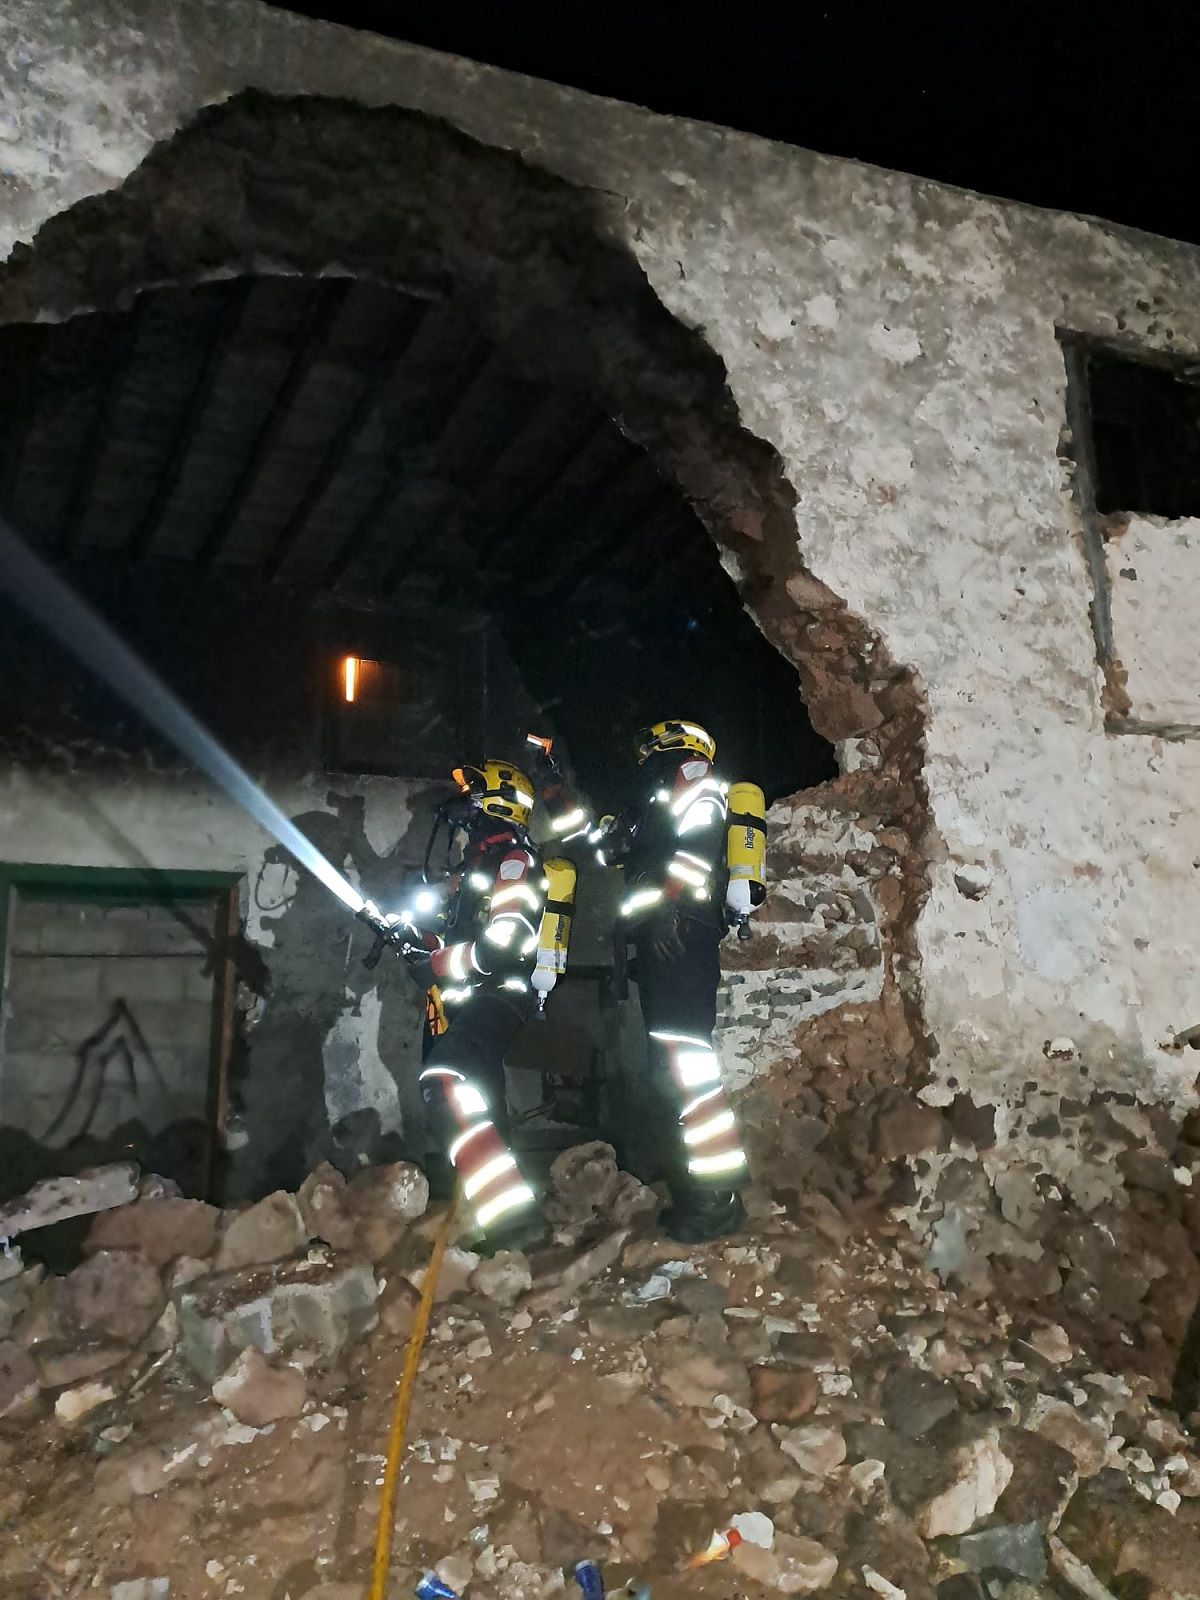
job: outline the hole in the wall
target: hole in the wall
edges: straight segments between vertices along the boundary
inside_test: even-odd
[[[829,745],[812,731],[794,670],[753,625],[705,530],[681,496],[578,383],[525,379],[519,338],[495,346],[454,301],[425,301],[354,281],[264,277],[141,293],[128,311],[0,332],[0,363],[20,375],[0,408],[0,460],[8,513],[33,541],[68,562],[127,572],[131,589],[147,571],[169,574],[185,589],[232,578],[323,609],[328,647],[314,674],[336,678],[339,638],[371,663],[348,711],[343,686],[325,699],[332,770],[438,777],[489,732],[470,708],[487,670],[481,629],[494,621],[531,694],[567,739],[580,777],[603,793],[626,766],[633,728],[679,710],[712,727],[726,768],[762,784],[771,798],[824,781],[836,773]],[[240,695],[255,689],[235,655],[225,669]]]
[[[799,564],[792,493],[770,448],[742,428],[716,356],[664,310],[631,257],[612,244],[594,198],[420,116],[248,95],[204,114],[115,191],[54,219],[0,277],[0,322],[71,318],[62,327],[7,330],[29,372],[51,338],[94,340],[103,353],[77,416],[82,449],[64,480],[54,468],[56,441],[10,426],[4,492],[42,540],[77,563],[96,544],[102,505],[111,548],[88,555],[98,594],[152,634],[152,597],[183,583],[250,620],[259,664],[293,594],[321,589],[323,626],[344,609],[378,629],[403,611],[492,622],[530,691],[568,740],[581,777],[596,790],[625,758],[625,726],[661,710],[664,693],[714,725],[728,761],[778,794],[832,774],[827,747],[811,733],[802,700],[825,739],[869,737],[875,753],[838,803],[915,840],[924,822],[918,696],[873,637]],[[369,423],[361,392],[426,338],[424,403],[396,410],[405,449],[386,461],[387,419],[349,472],[322,471],[322,440],[281,462],[269,517],[256,438],[275,430],[279,395],[298,405],[344,318],[365,319],[362,356],[336,417]],[[152,340],[148,330],[171,297],[179,304],[177,360],[158,358],[174,399],[160,413],[148,405],[120,448],[126,492],[97,448],[96,416],[120,420],[120,395]],[[319,1053],[324,1018],[290,1041],[299,1083],[282,1115],[269,1181],[285,1182],[325,1137]],[[244,369],[253,422],[222,412],[223,370],[249,326],[284,348]],[[887,933],[915,969],[912,928],[924,890],[924,867],[902,855]],[[892,998],[902,1020],[887,1030],[894,1061],[876,1057],[872,1070],[895,1080],[923,1035],[913,977]],[[456,474],[506,484],[487,511],[446,491],[442,449]],[[380,656],[378,644],[335,623],[323,640],[322,666],[346,652]],[[359,849],[361,805],[338,801],[331,848]],[[273,301],[252,273],[288,274]],[[509,386],[507,407],[483,403],[492,384]],[[238,711],[218,683],[214,716]],[[204,672],[194,663],[190,682],[204,694]],[[281,955],[296,921],[280,922]],[[296,719],[294,662],[286,666]],[[526,448],[531,471],[513,465]]]

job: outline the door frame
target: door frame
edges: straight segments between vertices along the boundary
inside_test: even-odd
[[[155,869],[151,867],[92,867],[0,861],[0,1121],[3,1115],[3,1077],[9,977],[9,927],[19,898],[92,904],[174,906],[211,901],[215,909],[211,925],[213,962],[213,995],[206,1107],[209,1136],[206,1148],[202,1199],[214,1200],[219,1177],[217,1160],[224,1146],[236,982],[233,949],[240,924],[239,895],[240,874],[229,872]]]

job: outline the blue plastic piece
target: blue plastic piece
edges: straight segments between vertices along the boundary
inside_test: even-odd
[[[574,1568],[574,1576],[582,1592],[583,1600],[604,1600],[604,1585],[598,1564],[593,1561],[579,1561]]]
[[[417,1584],[414,1592],[418,1600],[458,1600],[456,1592],[430,1572],[426,1574]]]

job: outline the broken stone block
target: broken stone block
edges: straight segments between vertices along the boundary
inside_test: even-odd
[[[804,1471],[816,1477],[824,1478],[844,1462],[847,1454],[846,1440],[839,1430],[819,1424],[810,1424],[791,1429],[774,1429],[780,1448]]]
[[[49,1178],[37,1183],[25,1194],[0,1206],[0,1239],[11,1239],[21,1234],[72,1218],[124,1205],[136,1199],[138,1168],[133,1162],[122,1162],[74,1175]]]
[[[147,1197],[98,1216],[90,1227],[83,1248],[87,1256],[101,1250],[131,1250],[139,1253],[159,1268],[181,1257],[206,1258],[214,1249],[219,1210],[196,1200],[173,1197]]]
[[[1026,1343],[1049,1364],[1055,1366],[1063,1365],[1070,1361],[1073,1351],[1069,1337],[1061,1326],[1056,1324],[1046,1324],[1036,1328],[1026,1337]]]
[[[350,1181],[347,1197],[356,1221],[354,1250],[372,1261],[380,1261],[393,1250],[413,1222],[425,1214],[430,1200],[428,1180],[418,1167],[409,1162],[397,1162],[364,1169]]]
[[[354,1246],[357,1224],[348,1196],[348,1186],[342,1174],[328,1162],[322,1162],[305,1180],[297,1194],[297,1202],[310,1239],[321,1239],[335,1250],[348,1251]]]
[[[991,1514],[1012,1475],[1012,1464],[1002,1451],[997,1434],[992,1431],[956,1451],[952,1464],[954,1475],[953,1482],[919,1508],[915,1519],[918,1532],[927,1539],[966,1533],[982,1518]]]
[[[628,1230],[621,1230],[602,1239],[572,1260],[555,1275],[556,1281],[533,1294],[528,1303],[529,1310],[535,1314],[567,1304],[583,1285],[599,1277],[618,1260],[629,1234]]]
[[[474,1272],[480,1264],[482,1258],[476,1253],[452,1246],[446,1250],[443,1256],[434,1295],[435,1304],[451,1299],[465,1291]],[[419,1294],[428,1270],[424,1265],[407,1273],[407,1280]]]
[[[736,1546],[732,1552],[731,1563],[744,1576],[768,1588],[777,1587],[780,1574],[779,1562],[771,1550],[761,1545],[749,1541]]]
[[[777,1588],[784,1594],[806,1594],[825,1588],[832,1582],[838,1571],[837,1557],[815,1540],[781,1533],[776,1535],[772,1553],[778,1564]]]
[[[39,1265],[10,1276],[0,1283],[0,1339],[8,1338],[28,1308],[35,1291],[43,1280],[43,1270]],[[19,1256],[14,1251],[14,1256],[19,1267]],[[6,1259],[0,1255],[0,1265]]]
[[[656,1195],[618,1167],[614,1148],[600,1140],[563,1150],[550,1169],[550,1191],[545,1207],[546,1220],[561,1234],[577,1237],[582,1229],[600,1217],[625,1228],[639,1216],[656,1214],[660,1203]]]
[[[212,1391],[214,1398],[240,1421],[250,1427],[261,1428],[280,1419],[300,1415],[307,1396],[305,1379],[301,1373],[290,1367],[273,1368],[258,1349],[252,1346],[246,1349],[214,1385]]]
[[[1002,1447],[1013,1464],[1013,1474],[996,1507],[996,1513],[1007,1523],[1037,1522],[1054,1532],[1079,1482],[1079,1475],[1074,1456],[1051,1439],[1026,1429],[1007,1429],[1002,1436]]]
[[[0,1341],[0,1418],[16,1414],[36,1400],[39,1392],[38,1374],[32,1358],[22,1346],[12,1341]]]
[[[242,1350],[252,1346],[271,1356],[305,1346],[333,1356],[373,1323],[378,1289],[371,1266],[359,1263],[332,1270],[327,1264],[303,1261],[212,1275],[176,1291],[181,1337],[180,1350],[189,1367],[211,1385]]]
[[[115,1399],[117,1391],[109,1385],[97,1382],[88,1382],[78,1387],[64,1390],[55,1400],[54,1413],[56,1421],[65,1426],[71,1426],[99,1407]]]
[[[1030,1407],[1024,1422],[1027,1428],[1058,1445],[1074,1458],[1080,1476],[1087,1479],[1096,1475],[1105,1465],[1108,1446],[1108,1434],[1102,1426],[1081,1415],[1069,1403],[1039,1394]]]
[[[770,1423],[794,1423],[808,1415],[815,1405],[819,1394],[819,1385],[816,1373],[806,1369],[785,1369],[756,1365],[750,1369],[751,1394],[750,1409],[759,1420]]]
[[[56,1388],[81,1383],[117,1365],[129,1356],[128,1347],[104,1341],[92,1341],[77,1345],[47,1341],[34,1346],[33,1353],[42,1388]]]
[[[884,1383],[882,1395],[882,1411],[888,1427],[905,1438],[914,1439],[922,1437],[959,1409],[958,1396],[953,1384],[916,1368],[902,1367],[889,1373]]]
[[[173,1301],[169,1301],[156,1322],[147,1339],[147,1349],[157,1355],[173,1349],[179,1338],[179,1326],[177,1309]]]
[[[958,1538],[953,1548],[954,1555],[972,1571],[986,1577],[998,1574],[1040,1582],[1046,1576],[1047,1560],[1045,1539],[1039,1524],[1031,1522],[1019,1526],[1000,1525]]]
[[[434,1569],[436,1575],[440,1580],[457,1594],[462,1595],[470,1582],[474,1572],[474,1564],[468,1555],[457,1553],[442,1559],[437,1563]]]
[[[175,1262],[168,1277],[168,1288],[173,1290],[207,1275],[213,1270],[211,1265],[207,1260],[186,1256],[182,1256]]]
[[[73,1329],[85,1335],[131,1344],[141,1340],[159,1317],[165,1302],[165,1292],[157,1269],[144,1257],[133,1251],[104,1249],[51,1287],[56,1322],[65,1334]]]
[[[294,1196],[279,1190],[234,1216],[226,1228],[217,1252],[215,1270],[219,1272],[281,1260],[296,1253],[307,1241],[307,1229]]]
[[[110,1590],[110,1600],[168,1600],[170,1589],[169,1579],[165,1577],[148,1578],[144,1577],[115,1583]]]
[[[470,1287],[501,1306],[511,1306],[532,1286],[532,1277],[528,1261],[522,1253],[513,1251],[498,1251],[491,1259],[483,1260],[473,1273],[470,1280]]]

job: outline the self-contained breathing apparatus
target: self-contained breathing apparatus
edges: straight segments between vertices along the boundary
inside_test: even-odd
[[[364,964],[374,968],[386,946],[391,945],[411,963],[423,963],[460,942],[472,952],[453,989],[434,983],[429,986],[431,1032],[445,1031],[444,1004],[466,999],[477,984],[497,978],[491,964],[533,966],[528,978],[541,1018],[548,997],[567,966],[577,873],[570,862],[554,857],[543,860],[527,829],[535,800],[528,779],[511,764],[489,759],[482,768],[462,767],[453,772],[459,792],[436,806],[419,878],[405,886],[400,912],[384,914],[370,901],[359,914],[376,936]],[[488,843],[479,837],[491,819],[500,824],[494,839],[527,854],[531,872],[518,874],[521,882],[508,882],[509,864],[501,863],[498,878],[471,863],[472,844]],[[476,955],[475,932],[489,944],[487,965]],[[503,987],[526,987],[525,979],[514,974],[502,980]]]
[[[725,840],[721,863],[724,878],[723,915],[725,932],[736,927],[739,940],[751,938],[750,916],[765,901],[766,799],[760,786],[743,780],[727,786],[710,769],[716,753],[716,741],[699,724],[665,720],[639,732],[635,744],[639,766],[655,757],[678,753],[681,774],[687,775],[690,757],[696,764],[695,784],[684,783],[680,794],[660,788],[645,794],[638,812],[603,817],[589,836],[601,865],[623,866],[630,858],[639,834],[659,805],[670,810],[678,845],[666,868],[698,900],[708,900],[717,886],[711,879],[718,862],[697,857],[686,848],[688,831],[711,825],[714,806],[724,812]],[[635,890],[632,900],[660,898],[657,885]]]

